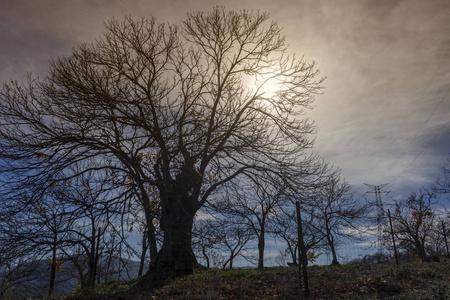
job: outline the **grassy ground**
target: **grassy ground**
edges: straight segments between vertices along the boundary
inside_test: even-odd
[[[125,282],[110,281],[97,287],[96,294],[65,296],[56,299],[450,299],[450,259],[442,262],[424,263],[402,263],[399,268],[392,265],[372,265],[368,266],[346,265],[341,267],[321,266],[312,266],[308,268],[308,273],[310,285],[310,297],[306,298],[303,294],[303,289],[299,286],[298,273],[298,268],[277,267],[260,270],[218,270],[198,271],[192,275],[170,282],[162,288],[139,293],[135,289],[137,281]]]

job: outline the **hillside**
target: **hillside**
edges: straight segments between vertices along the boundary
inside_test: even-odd
[[[398,268],[392,265],[345,265],[341,267],[321,266],[313,266],[309,268],[311,299],[450,299],[450,259],[441,262],[423,263],[404,263]],[[67,295],[58,299],[142,299],[306,299],[298,281],[298,269],[293,267],[274,267],[261,270],[252,269],[242,270],[215,270],[199,271],[190,276],[176,280],[159,289],[149,290],[140,293],[136,291],[136,280],[127,282],[110,281],[97,287],[95,294],[87,294]]]
[[[6,293],[13,299],[21,299],[31,297],[39,297],[47,294],[48,290],[50,274],[50,263],[46,260],[41,260],[39,261],[34,261],[22,266],[22,268],[25,276],[16,281],[13,288],[14,289]],[[79,283],[77,276],[77,271],[74,265],[70,261],[66,261],[56,275],[54,290],[54,295],[66,294],[73,292]],[[120,260],[116,258],[111,260],[110,272],[109,279],[130,280],[138,276],[139,262],[131,260],[125,259]],[[101,275],[100,281],[106,280]],[[0,271],[0,280],[2,275]]]

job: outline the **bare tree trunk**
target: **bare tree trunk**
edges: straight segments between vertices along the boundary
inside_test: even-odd
[[[142,276],[143,270],[145,264],[145,260],[146,254],[148,248],[147,241],[147,231],[144,231],[142,241],[142,247],[141,251],[140,264],[138,273],[138,277]]]
[[[288,242],[287,245],[288,243],[288,248],[290,255],[291,253],[292,263],[294,265],[298,265],[297,256],[297,252],[298,252],[297,250],[298,246],[296,246],[290,245],[292,244]]]
[[[99,251],[101,232],[101,227],[98,228],[97,239],[95,255],[94,268],[93,273],[93,277],[94,287],[95,285],[95,279],[101,276],[98,276],[98,269],[99,255]],[[97,283],[100,283],[99,279],[98,281],[97,279]]]
[[[206,261],[206,268],[209,269],[210,269],[210,262],[209,257],[206,252],[206,247],[202,246],[202,253]]]
[[[156,264],[157,268],[163,271],[169,270],[173,271],[175,276],[180,276],[192,273],[196,263],[196,259],[191,247],[191,242],[190,229],[192,225],[192,221],[185,220],[185,222],[181,222],[186,225],[186,227],[177,225],[173,225],[165,229],[164,241],[161,249],[158,255]]]
[[[152,222],[148,227],[147,235],[148,237],[148,245],[150,256],[150,267],[155,267],[156,265],[157,257],[158,253],[156,237],[156,230]]]
[[[148,195],[145,190],[145,187],[142,185],[140,185],[142,201],[143,201],[144,212],[147,226],[146,234],[148,239],[148,243],[147,247],[149,247],[150,257],[150,269],[156,267],[157,254],[158,254],[156,238],[156,229],[154,226],[153,222],[155,218],[155,213],[150,207],[150,199]]]
[[[55,281],[56,273],[56,258],[57,260],[56,253],[56,246],[57,248],[56,239],[56,235],[55,233],[54,245],[53,243],[52,252],[52,260],[50,276],[49,287],[48,295],[51,296],[53,293]]]
[[[164,238],[162,247],[157,256],[156,267],[159,273],[163,274],[169,271],[171,276],[181,276],[191,274],[194,268],[197,264],[196,258],[191,246],[191,237],[193,222],[196,210],[191,203],[192,199],[179,197],[177,194],[175,197],[168,198],[162,207],[161,220],[161,228],[164,233]]]
[[[94,289],[95,285],[95,280],[94,276],[95,270],[95,260],[96,240],[96,234],[95,225],[92,225],[91,231],[92,235],[91,242],[90,244],[91,248],[88,254],[88,270],[86,286],[89,289]]]
[[[265,232],[264,226],[262,226],[258,241],[258,250],[259,254],[258,259],[258,268],[261,269],[264,267],[264,258],[265,240]]]
[[[340,266],[340,264],[337,258],[337,255],[334,243],[334,238],[329,229],[327,227],[327,238],[328,242],[332,255],[332,261],[331,265],[334,266]]]
[[[106,269],[105,276],[105,283],[108,279],[110,274],[110,270],[112,258],[112,250],[111,253],[109,255]]]
[[[330,247],[332,254],[332,261],[331,265],[336,266],[340,266],[340,264],[337,258],[337,256],[335,248],[333,242],[332,244],[331,242]]]
[[[418,256],[422,261],[425,261],[427,258],[427,256],[424,243],[421,243],[419,239],[417,237],[415,242]]]

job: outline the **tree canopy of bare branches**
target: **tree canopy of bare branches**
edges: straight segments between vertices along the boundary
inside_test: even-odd
[[[105,172],[121,189],[126,189],[142,207],[147,222],[150,247],[155,250],[156,243],[152,238],[155,214],[152,203],[156,201],[160,210],[159,225],[165,237],[152,268],[168,270],[177,275],[192,272],[196,262],[191,246],[191,233],[194,216],[216,189],[242,175],[253,176],[264,173],[293,185],[299,184],[318,170],[314,158],[304,151],[313,145],[308,136],[315,130],[303,115],[306,108],[310,108],[322,82],[314,63],[288,55],[284,38],[277,23],[269,20],[268,14],[257,11],[230,11],[217,7],[208,13],[198,12],[189,14],[183,22],[174,25],[159,23],[154,18],[137,20],[130,18],[107,21],[105,33],[95,41],[75,48],[71,54],[51,61],[49,74],[44,78],[32,78],[26,83],[10,82],[0,91],[0,151],[3,186],[3,192],[11,197],[19,197],[23,185],[33,186],[34,192],[24,205],[39,201],[44,192],[57,181],[68,181],[64,171],[79,162],[91,161],[73,177],[88,171]]]
[[[305,209],[307,214],[310,214],[309,219],[315,221],[309,224],[322,236],[332,255],[332,265],[339,265],[336,248],[339,241],[343,238],[357,238],[358,228],[357,224],[362,224],[364,215],[365,217],[369,210],[368,205],[360,202],[360,200],[354,197],[349,183],[341,179],[339,173],[337,172],[331,174],[329,181],[324,185],[317,189],[311,197],[305,201]]]
[[[422,191],[417,193],[411,193],[406,200],[398,201],[394,202],[394,212],[392,218],[393,227],[395,238],[398,242],[398,248],[405,250],[410,253],[414,253],[419,259],[426,260],[435,250],[433,246],[438,243],[435,239],[435,231],[439,229],[440,224],[436,222],[437,218],[433,205],[438,202],[434,194]]]

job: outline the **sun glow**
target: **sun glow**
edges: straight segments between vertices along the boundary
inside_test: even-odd
[[[279,101],[278,96],[279,92],[283,89],[283,85],[279,78],[275,72],[266,72],[263,74],[258,74],[252,77],[252,81],[249,88],[253,96],[258,101],[262,101],[264,105],[272,104],[276,101]]]

